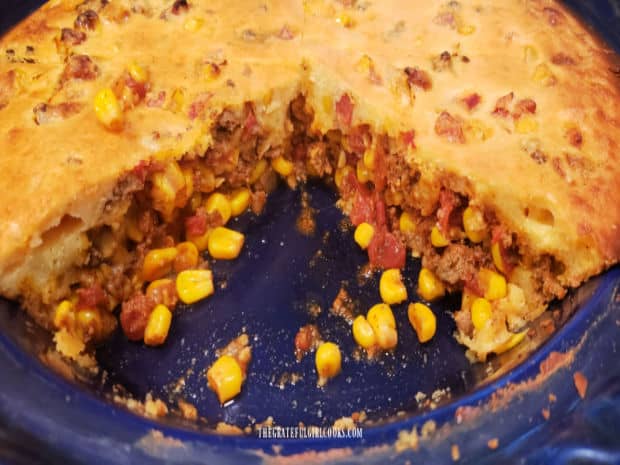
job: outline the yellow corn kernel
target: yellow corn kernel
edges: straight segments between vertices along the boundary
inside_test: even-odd
[[[172,317],[172,313],[165,305],[159,304],[153,310],[149,316],[144,335],[144,344],[151,346],[157,346],[163,344],[167,338],[171,323]]]
[[[183,168],[182,171],[184,177],[185,183],[185,197],[190,201],[193,196],[194,192],[194,174],[192,168]]]
[[[356,170],[356,174],[357,178],[360,183],[365,183],[372,180],[372,174],[364,164],[362,160],[357,163]]]
[[[171,287],[170,285],[174,282],[170,279],[159,279],[154,281],[149,284],[146,290],[146,295],[152,297],[157,296],[159,302],[168,307],[172,307],[176,299],[176,295],[173,290],[171,292]]]
[[[319,375],[319,385],[324,385],[328,378],[332,378],[339,374],[341,370],[341,355],[339,347],[337,344],[330,342],[323,342],[317,349],[315,356],[315,363],[318,375]]]
[[[505,273],[506,271],[504,261],[501,252],[500,244],[496,242],[491,245],[491,251],[493,262],[495,266],[500,272]]]
[[[236,231],[223,227],[216,227],[211,233],[208,238],[208,249],[211,256],[216,259],[223,259],[230,260],[234,259],[239,255],[244,242],[244,235]]]
[[[462,35],[470,35],[475,32],[476,28],[472,25],[459,25],[457,29],[457,32]]]
[[[500,274],[488,269],[481,269],[479,272],[479,281],[484,292],[484,297],[488,300],[496,300],[505,297],[507,293],[507,284],[505,278]]]
[[[203,74],[206,81],[209,82],[215,81],[221,74],[221,68],[216,63],[210,62],[206,63],[203,69]]]
[[[136,62],[134,61],[129,65],[127,69],[129,74],[134,81],[138,83],[147,83],[149,76],[148,70],[147,70]]]
[[[231,204],[228,198],[224,195],[220,193],[216,192],[211,194],[207,200],[205,206],[207,212],[210,213],[218,212],[224,224],[228,222],[230,218],[232,213],[232,209]]]
[[[82,309],[77,312],[76,318],[78,325],[79,331],[83,339],[96,339],[100,337],[102,329],[102,318],[100,312],[96,309]]]
[[[148,252],[144,259],[142,270],[142,276],[145,281],[153,281],[164,277],[171,272],[174,261],[178,253],[177,249],[173,246],[168,248],[154,249]]]
[[[195,32],[202,28],[202,27],[204,23],[204,19],[200,18],[197,18],[193,17],[195,18],[189,18],[184,24],[184,29],[191,32]]]
[[[365,222],[358,225],[355,230],[354,235],[354,240],[362,249],[366,249],[369,245],[371,241],[374,234],[374,227],[368,223]]]
[[[525,63],[534,63],[538,58],[538,54],[537,49],[530,45],[528,45],[524,47],[524,55],[523,55]]]
[[[140,229],[136,216],[130,213],[127,217],[125,222],[126,230],[127,237],[131,240],[138,243],[142,242],[144,239],[144,233]]]
[[[374,151],[371,146],[371,148],[366,149],[363,155],[362,161],[366,169],[371,171],[374,169],[375,161],[375,155]]]
[[[353,322],[352,328],[353,336],[358,345],[366,349],[372,348],[376,343],[376,337],[374,331],[371,326],[367,320],[363,315],[359,315]]]
[[[176,113],[181,112],[184,106],[185,100],[185,91],[180,88],[176,88],[172,93],[170,101],[168,106],[170,110]]]
[[[382,273],[379,284],[380,294],[383,302],[390,305],[401,303],[407,299],[407,289],[403,283],[401,273],[399,269],[387,269]]]
[[[437,278],[433,272],[425,268],[422,268],[419,274],[418,281],[418,287],[417,292],[419,296],[428,301],[432,301],[445,295],[445,288],[442,282]]]
[[[445,247],[449,245],[449,241],[447,239],[439,229],[437,226],[434,226],[431,231],[430,240],[431,238],[431,244],[435,247],[440,248]]]
[[[181,301],[187,304],[191,304],[203,299],[213,294],[214,290],[212,270],[186,270],[179,273],[176,280],[176,285],[177,293]]]
[[[338,188],[342,187],[343,183],[343,180],[347,178],[349,174],[353,172],[353,168],[349,165],[345,165],[343,168],[339,169],[336,170],[334,180],[335,183]]]
[[[179,272],[188,269],[195,268],[198,263],[199,253],[196,245],[190,241],[186,241],[178,244],[176,246],[178,253],[175,259],[174,264],[174,271]]]
[[[69,326],[73,319],[74,315],[74,306],[72,302],[68,300],[63,300],[56,308],[54,316],[54,325],[56,329]]]
[[[436,334],[436,316],[429,307],[421,303],[413,303],[408,305],[408,318],[410,323],[417,334],[419,342],[422,343],[428,342]]]
[[[271,161],[272,168],[283,177],[286,177],[293,173],[294,167],[293,163],[282,156],[279,156]]]
[[[464,130],[466,138],[466,140],[477,140],[483,142],[492,137],[494,132],[492,128],[484,124],[481,120],[477,119],[471,119],[466,122]]]
[[[513,348],[517,345],[523,341],[528,331],[521,331],[523,332],[513,334],[507,341],[497,347],[493,350],[496,354],[500,354],[505,352]]]
[[[411,214],[407,212],[403,212],[400,216],[399,221],[399,228],[401,232],[406,234],[415,232],[416,226],[413,218]]]
[[[468,206],[463,213],[463,225],[466,236],[472,243],[479,243],[486,237],[486,223],[482,213],[478,208]]]
[[[251,184],[253,184],[259,180],[265,172],[267,168],[268,164],[266,160],[264,159],[260,159],[254,167],[250,175],[250,176],[249,180]]]
[[[556,79],[548,65],[544,63],[540,63],[542,64],[537,65],[534,72],[533,76],[533,80],[545,86],[550,86],[556,83]]]
[[[372,68],[373,66],[373,62],[371,58],[367,55],[365,53],[356,64],[356,70],[363,74],[368,74]]]
[[[338,156],[337,164],[336,168],[341,169],[345,167],[347,162],[347,158],[346,154],[344,150],[341,150]]]
[[[491,318],[492,316],[492,308],[491,304],[487,299],[483,298],[476,298],[471,305],[471,318],[474,328],[478,329],[478,330],[482,329]]]
[[[210,235],[212,231],[208,229],[205,233],[199,236],[193,236],[187,235],[187,240],[193,243],[200,252],[202,252],[208,249],[208,240]]]
[[[534,117],[528,116],[521,116],[515,123],[515,131],[520,134],[530,134],[538,129],[538,124]]]
[[[345,13],[342,13],[336,16],[336,23],[337,23],[346,28],[350,28],[354,26],[354,21],[349,15]]]
[[[243,373],[237,360],[233,357],[229,355],[221,355],[207,371],[208,386],[216,393],[221,404],[225,403],[240,393],[243,380]]]
[[[182,200],[186,201],[185,196],[178,195],[186,186],[185,177],[176,161],[169,162],[163,171],[158,171],[152,175],[152,186],[150,194],[153,200],[153,207],[165,216],[168,220],[176,207],[182,207]]]
[[[367,319],[374,332],[378,346],[385,350],[391,350],[397,345],[398,337],[396,328],[396,324],[392,310],[386,303],[373,305],[367,314]]]
[[[237,216],[241,215],[245,211],[246,211],[250,203],[251,197],[251,191],[247,188],[239,188],[231,193],[230,198],[231,211],[233,216]]]
[[[94,109],[96,117],[103,125],[112,130],[118,130],[122,127],[123,121],[123,114],[121,106],[114,92],[109,88],[104,88],[95,95],[94,102]]]

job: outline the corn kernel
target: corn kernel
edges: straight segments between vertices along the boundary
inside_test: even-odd
[[[365,53],[356,64],[356,70],[363,74],[368,74],[372,68],[373,66],[373,62],[371,58],[367,55]]]
[[[500,272],[505,273],[506,271],[504,262],[503,257],[501,252],[501,248],[500,244],[496,242],[491,245],[491,251],[493,262],[495,266]]]
[[[324,385],[328,378],[332,378],[339,374],[341,370],[341,355],[339,347],[337,344],[330,342],[323,342],[317,349],[315,356],[315,363],[318,375],[319,375],[319,385]]]
[[[439,229],[437,226],[434,226],[431,231],[431,235],[430,236],[431,240],[431,244],[435,247],[440,248],[445,247],[449,245],[449,241],[447,239]]]
[[[344,179],[345,179],[353,172],[353,168],[349,165],[345,165],[342,169],[337,169],[335,173],[334,181],[336,185],[338,188],[342,187]]]
[[[230,260],[235,258],[239,255],[244,242],[244,235],[236,231],[222,227],[217,227],[210,233],[208,240],[208,249],[211,256],[216,259],[223,259]]]
[[[168,335],[172,318],[172,313],[165,305],[159,304],[153,310],[149,316],[144,335],[144,344],[151,346],[157,346],[164,343]]]
[[[521,331],[523,332],[513,334],[507,341],[497,347],[493,350],[496,354],[500,354],[505,352],[513,348],[517,345],[523,341],[528,331]]]
[[[72,302],[68,300],[64,300],[57,306],[55,311],[54,318],[54,325],[56,329],[69,326],[72,322],[74,315],[74,306]]]
[[[371,148],[366,149],[363,155],[362,161],[366,169],[371,171],[374,169],[375,161],[375,155],[374,151],[371,146]]]
[[[214,291],[213,278],[211,270],[186,270],[179,273],[176,280],[176,285],[177,293],[181,301],[187,304],[191,304],[203,299],[213,294]]]
[[[281,156],[280,156],[272,160],[271,164],[273,169],[282,176],[286,177],[293,173],[294,167],[293,163]]]
[[[396,328],[396,324],[392,310],[387,304],[381,303],[373,306],[367,313],[367,319],[375,334],[378,346],[385,350],[390,350],[397,346],[398,336]]]
[[[400,216],[399,221],[399,228],[402,233],[411,233],[415,232],[416,226],[413,218],[411,214],[407,212],[403,212]]]
[[[445,295],[445,288],[442,282],[437,278],[433,272],[425,268],[422,268],[419,274],[418,281],[418,287],[417,292],[419,296],[428,301],[432,301]]]
[[[179,272],[188,269],[195,268],[198,263],[199,253],[196,245],[190,241],[180,243],[176,246],[178,253],[174,261],[174,271]]]
[[[488,300],[496,300],[505,297],[507,293],[507,284],[505,278],[500,274],[488,269],[481,269],[479,272],[479,281],[481,286],[484,291],[484,297]]]
[[[372,174],[364,164],[362,160],[357,163],[356,170],[356,174],[357,178],[360,183],[365,183],[372,180]]]
[[[368,223],[365,222],[358,225],[355,230],[354,235],[354,240],[362,249],[366,249],[369,245],[371,241],[374,234],[374,227]]]
[[[374,331],[371,326],[367,320],[363,315],[359,315],[353,322],[352,329],[353,335],[356,342],[362,347],[366,349],[372,348],[376,343],[376,337]]]
[[[149,74],[147,70],[136,62],[134,60],[128,67],[128,72],[132,79],[137,83],[142,84],[148,82]]]
[[[407,290],[402,281],[402,277],[399,269],[387,269],[382,274],[379,285],[380,293],[383,302],[387,304],[397,304],[407,300]]]
[[[354,26],[354,21],[349,15],[345,13],[342,13],[336,16],[336,23],[337,23],[346,28],[350,28]]]
[[[155,172],[152,176],[152,187],[150,193],[153,200],[153,205],[166,219],[170,219],[175,208],[184,206],[185,196],[178,195],[186,186],[185,177],[176,161],[169,162],[163,171]]]
[[[221,404],[223,404],[240,393],[243,380],[243,373],[237,360],[233,357],[229,355],[221,355],[207,371],[208,386],[215,391]]]
[[[471,317],[474,328],[478,329],[478,330],[482,329],[491,318],[492,316],[492,308],[491,304],[487,299],[483,298],[476,298],[471,305]]]
[[[83,339],[96,339],[101,336],[102,326],[102,319],[100,313],[97,309],[82,309],[77,312],[76,317],[80,333]]]
[[[192,169],[188,168],[184,168],[180,171],[182,171],[184,177],[185,183],[185,196],[187,200],[191,200],[193,196],[194,192],[194,174]]]
[[[550,86],[556,83],[556,79],[548,65],[544,63],[542,63],[536,66],[533,76],[533,79],[537,82],[545,86]]]
[[[408,318],[410,323],[417,334],[419,342],[422,343],[428,342],[436,334],[436,317],[429,307],[421,303],[413,303],[408,305]]]
[[[127,217],[125,222],[126,230],[127,237],[134,242],[139,243],[144,240],[144,233],[140,229],[137,219],[134,215],[130,213]]]
[[[241,215],[245,211],[246,211],[250,203],[251,195],[251,191],[247,188],[239,188],[231,193],[230,200],[231,210],[233,216],[237,216]]]
[[[103,125],[112,130],[118,130],[122,127],[123,121],[123,113],[119,101],[111,88],[104,88],[95,95],[94,102],[94,109],[96,117]]]
[[[521,116],[515,123],[515,131],[520,134],[530,134],[538,129],[538,123],[533,117],[529,116]]]
[[[255,166],[251,172],[249,180],[251,184],[253,184],[259,180],[265,172],[267,168],[268,164],[266,160],[264,159],[260,159]]]
[[[228,222],[231,216],[232,212],[232,208],[229,199],[224,195],[220,193],[216,192],[211,194],[207,200],[205,206],[207,212],[210,213],[218,212],[224,224]]]
[[[486,237],[486,224],[482,213],[478,208],[468,206],[463,213],[463,225],[466,236],[472,243],[479,243]]]
[[[172,93],[170,101],[167,107],[172,111],[176,113],[180,113],[183,109],[185,101],[185,91],[181,88],[176,88]]]
[[[462,35],[470,35],[475,32],[476,28],[472,25],[461,25],[457,27],[457,32]]]
[[[191,32],[195,32],[199,30],[203,26],[204,22],[204,19],[200,18],[189,18],[184,24],[184,29]]]
[[[210,62],[206,63],[203,69],[203,74],[206,82],[210,82],[214,81],[219,78],[221,72],[221,68],[216,63]]]
[[[492,128],[488,126],[478,119],[471,119],[466,122],[464,130],[466,140],[477,140],[483,142],[487,140],[492,137],[494,132]]]
[[[523,59],[525,63],[534,63],[538,58],[538,53],[535,47],[534,47],[530,45],[526,45],[523,50]]]
[[[178,253],[177,249],[173,247],[168,248],[154,249],[148,252],[144,259],[142,270],[142,276],[145,281],[153,281],[164,277],[171,272],[174,261]]]
[[[157,295],[159,302],[168,307],[172,307],[174,305],[176,298],[176,294],[173,287],[171,286],[173,283],[172,279],[159,279],[154,281],[149,284],[146,290],[146,295],[150,297]]]
[[[187,240],[193,243],[200,252],[202,252],[208,249],[208,240],[212,230],[208,229],[203,235],[195,236],[187,235]]]

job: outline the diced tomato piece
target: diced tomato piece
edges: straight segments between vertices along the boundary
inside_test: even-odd
[[[345,93],[341,97],[336,103],[336,114],[339,122],[341,126],[347,128],[351,126],[354,105],[349,95]]]
[[[103,289],[99,283],[96,283],[91,286],[86,288],[81,288],[76,291],[78,297],[77,308],[82,309],[88,308],[89,309],[94,309],[101,305],[107,304],[107,297]]]
[[[206,233],[207,229],[207,219],[204,211],[199,209],[195,215],[187,217],[185,220],[185,227],[187,235],[195,237],[200,236]]]
[[[405,145],[405,146],[409,146],[413,149],[417,148],[416,147],[415,142],[415,131],[413,130],[409,130],[411,131],[401,132],[400,137],[401,135],[401,139]]]
[[[450,224],[450,217],[453,210],[457,203],[456,195],[452,192],[444,189],[440,193],[440,206],[437,212],[437,216],[438,222],[439,227],[442,232],[448,232]]]
[[[350,214],[350,221],[356,226],[364,222],[370,223],[374,223],[375,217],[375,204],[369,192],[360,185],[355,193],[352,210]]]
[[[393,268],[403,268],[406,260],[406,248],[396,236],[382,228],[377,228],[368,248],[369,263],[373,266],[384,269]]]

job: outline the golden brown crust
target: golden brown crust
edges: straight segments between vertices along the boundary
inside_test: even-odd
[[[372,3],[319,0],[256,2],[195,1],[175,15],[171,5],[152,11],[146,2],[113,2],[102,8],[98,1],[71,1],[51,1],[0,40],[0,154],[0,221],[4,226],[0,231],[0,291],[14,297],[23,284],[22,264],[41,253],[42,235],[68,217],[76,218],[83,232],[96,225],[118,179],[142,160],[202,153],[211,142],[205,136],[214,117],[226,106],[238,107],[247,101],[255,102],[260,122],[284,137],[288,103],[302,91],[316,114],[312,127],[323,132],[335,126],[338,99],[346,92],[354,102],[353,123],[363,122],[394,137],[414,129],[416,146],[407,156],[420,167],[424,180],[454,178],[470,201],[494,211],[500,221],[517,234],[522,248],[534,256],[549,254],[566,267],[558,280],[571,287],[620,260],[620,166],[619,162],[620,90],[618,77],[610,70],[612,54],[555,0],[515,0],[503,2],[448,2],[438,5],[390,0]],[[162,105],[139,105],[127,112],[123,131],[111,132],[98,123],[92,108],[93,95],[103,87],[112,86],[134,59],[150,70],[149,100],[165,93]],[[76,54],[88,56],[99,69],[93,79],[65,79],[67,57]],[[96,10],[101,25],[62,41],[62,28],[73,29],[79,11]],[[37,126],[32,110],[43,102],[49,105],[75,104],[69,114]],[[216,80],[204,79],[204,64],[218,61],[223,71]],[[180,110],[169,105],[174,89],[182,89],[185,97]],[[512,100],[498,111],[498,100],[512,93]],[[197,30],[187,24],[192,18],[203,22]],[[537,105],[534,114],[527,111],[528,98]]]

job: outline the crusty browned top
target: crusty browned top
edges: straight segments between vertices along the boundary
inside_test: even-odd
[[[536,254],[550,253],[567,266],[563,282],[574,285],[620,258],[620,194],[619,183],[620,99],[618,70],[613,70],[612,55],[555,1],[531,0],[416,2],[405,0],[296,0],[250,1],[196,0],[185,2],[112,1],[103,7],[100,1],[51,1],[0,41],[0,223],[0,270],[18,262],[24,251],[40,243],[42,234],[67,214],[82,220],[86,229],[95,223],[117,178],[144,159],[182,156],[186,152],[203,151],[211,142],[204,135],[221,108],[254,101],[260,122],[283,134],[287,103],[301,91],[315,111],[314,128],[325,131],[342,119],[344,94],[352,101],[351,125],[363,122],[394,137],[415,130],[415,147],[407,155],[429,176],[456,176],[473,202],[493,208],[501,220]],[[95,118],[92,102],[95,92],[114,83],[133,60],[149,70],[150,88],[144,102],[129,111],[121,132],[107,131]],[[222,73],[215,79],[205,78],[205,65],[217,63]],[[35,122],[33,110],[41,103],[48,104],[46,117]],[[174,91],[183,93],[183,104],[173,104]],[[84,16],[76,23],[78,14],[92,9],[97,16]]]

